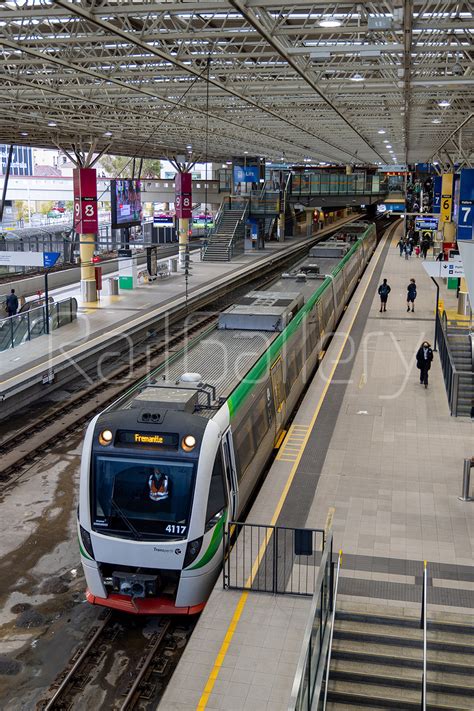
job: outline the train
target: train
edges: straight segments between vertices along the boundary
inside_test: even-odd
[[[337,235],[312,247],[307,258],[264,289],[248,293],[218,315],[218,321],[92,420],[85,433],[81,463],[78,520],[79,549],[87,586],[86,597],[90,603],[136,614],[198,614],[204,607],[222,567],[225,524],[240,519],[298,401],[377,243],[375,224],[361,221],[345,225]]]

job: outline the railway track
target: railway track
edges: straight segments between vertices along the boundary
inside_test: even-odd
[[[106,707],[115,711],[132,711],[139,705],[156,704],[160,697],[166,682],[176,665],[194,626],[190,624],[187,629],[180,627],[180,622],[170,617],[161,617],[158,628],[147,639],[143,638],[143,643],[138,658],[131,650],[126,664],[121,658],[122,672],[114,684],[115,698],[107,700]],[[37,703],[37,711],[63,711],[74,707],[75,700],[78,696],[83,700],[88,693],[97,698],[105,670],[115,655],[117,648],[127,644],[127,622],[112,611],[103,612],[88,634],[84,645],[79,647],[48,690],[46,697]]]

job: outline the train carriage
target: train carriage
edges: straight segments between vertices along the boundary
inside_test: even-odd
[[[88,588],[87,595],[89,602],[135,613],[194,614],[203,608],[222,565],[222,539],[226,520],[235,519],[243,512],[294,408],[376,244],[375,225],[361,222],[344,226],[344,233],[313,248],[306,260],[267,289],[249,293],[218,316],[220,322],[98,416],[89,425],[83,446],[78,527],[81,555]]]

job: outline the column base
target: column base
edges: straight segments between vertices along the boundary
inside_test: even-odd
[[[81,298],[83,302],[88,302],[88,303],[97,301],[97,291],[96,284],[95,280],[81,280]]]

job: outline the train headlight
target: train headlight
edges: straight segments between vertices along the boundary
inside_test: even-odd
[[[183,437],[182,443],[182,447],[184,451],[189,452],[193,450],[196,445],[196,438],[192,435],[187,435]]]
[[[183,567],[185,568],[191,564],[195,560],[199,553],[201,549],[203,537],[201,537],[189,542],[188,542],[185,555]]]
[[[104,446],[108,445],[112,442],[113,438],[113,432],[108,429],[104,429],[99,435],[99,443]]]

